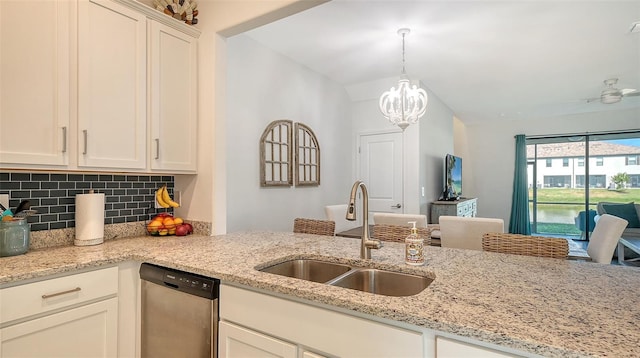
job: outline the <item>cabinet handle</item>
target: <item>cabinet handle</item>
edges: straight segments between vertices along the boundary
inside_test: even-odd
[[[159,154],[160,147],[159,142],[159,138],[157,138],[155,139],[156,145],[156,154],[155,159],[159,159],[159,156],[160,152]]]
[[[81,154],[87,154],[87,130],[83,130],[83,136],[84,142],[83,153]]]
[[[66,153],[67,149],[67,128],[65,125],[63,128],[62,126],[63,138],[63,146],[62,153]]]
[[[42,299],[46,299],[62,295],[81,291],[81,289],[80,287],[76,287],[76,288],[68,290],[55,293],[51,294],[46,294],[42,295]]]
[[[401,204],[398,204],[391,206],[391,208],[401,208],[402,207]]]

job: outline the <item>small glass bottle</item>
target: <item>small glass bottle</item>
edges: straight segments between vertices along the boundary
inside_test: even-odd
[[[411,230],[411,234],[405,238],[405,263],[409,265],[413,265],[417,266],[425,264],[424,251],[424,240],[420,237],[418,235],[415,221],[409,223],[413,225]]]

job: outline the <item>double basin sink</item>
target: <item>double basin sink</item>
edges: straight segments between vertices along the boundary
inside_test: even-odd
[[[310,259],[293,259],[260,269],[260,271],[310,281],[382,295],[391,296],[410,296],[420,293],[432,282],[434,278],[373,268],[355,267],[339,263]]]

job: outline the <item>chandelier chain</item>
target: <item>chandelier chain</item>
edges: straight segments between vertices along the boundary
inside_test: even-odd
[[[406,74],[405,65],[405,33],[402,33],[402,73],[403,75]]]

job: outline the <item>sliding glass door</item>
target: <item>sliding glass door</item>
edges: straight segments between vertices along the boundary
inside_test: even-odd
[[[640,132],[633,131],[624,133],[613,133],[527,138],[527,151],[529,178],[529,193],[532,233],[584,239],[588,240],[589,234],[594,228],[598,202],[624,203],[633,201],[640,202]]]

